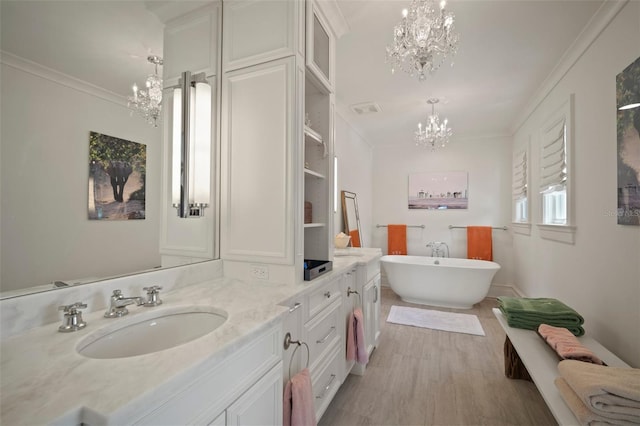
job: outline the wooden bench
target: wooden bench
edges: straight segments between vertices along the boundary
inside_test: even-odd
[[[493,311],[498,320],[518,354],[522,362],[559,425],[577,425],[577,420],[565,402],[554,383],[555,378],[559,376],[557,365],[559,361],[557,355],[535,331],[509,327],[506,318],[498,308],[494,308]],[[620,367],[630,367],[627,364],[595,340],[587,336],[578,337],[579,342],[592,351],[609,366]]]

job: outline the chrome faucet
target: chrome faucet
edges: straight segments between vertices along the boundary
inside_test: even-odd
[[[429,249],[430,247],[432,251],[431,257],[449,257],[449,249],[448,245],[444,242],[430,242],[426,245]],[[445,253],[445,249],[446,247],[446,251]]]
[[[138,306],[143,305],[145,302],[142,297],[123,297],[121,290],[114,290],[110,298],[110,304],[109,309],[105,312],[104,317],[107,318],[112,318],[121,317],[128,314],[129,312],[126,306],[134,303]]]

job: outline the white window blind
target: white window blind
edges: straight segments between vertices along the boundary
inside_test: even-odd
[[[512,196],[514,201],[520,200],[527,197],[527,154],[524,150],[514,155],[512,166]]]
[[[558,123],[554,125],[544,134],[542,142],[541,174],[540,189],[542,193],[559,190],[565,186],[567,178],[566,149],[566,128],[565,119],[561,119]]]

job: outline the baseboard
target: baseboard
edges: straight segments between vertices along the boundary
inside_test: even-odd
[[[491,284],[487,297],[491,298],[495,298],[503,296],[504,297],[523,297],[521,290],[514,285],[502,284],[497,284],[493,283],[495,284]]]

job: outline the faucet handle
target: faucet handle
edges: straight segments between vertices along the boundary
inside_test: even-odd
[[[155,286],[145,287],[142,289],[147,292],[147,300],[144,304],[145,307],[149,307],[156,306],[162,304],[162,300],[158,297],[159,292],[162,288],[161,286],[153,285]]]
[[[87,308],[87,304],[80,302],[75,302],[75,303],[68,305],[63,305],[58,307],[59,312],[60,311],[64,311],[66,313],[72,314],[76,314],[79,312],[76,310]]]
[[[117,298],[120,298],[122,295],[122,291],[119,289],[115,289],[114,291],[113,289],[113,295],[111,295]]]
[[[59,310],[64,312],[63,324],[59,326],[58,331],[61,332],[71,332],[79,330],[84,328],[87,324],[82,318],[82,312],[77,309],[83,309],[87,307],[87,304],[80,302],[76,302],[69,305],[63,305],[58,307],[58,311]]]

